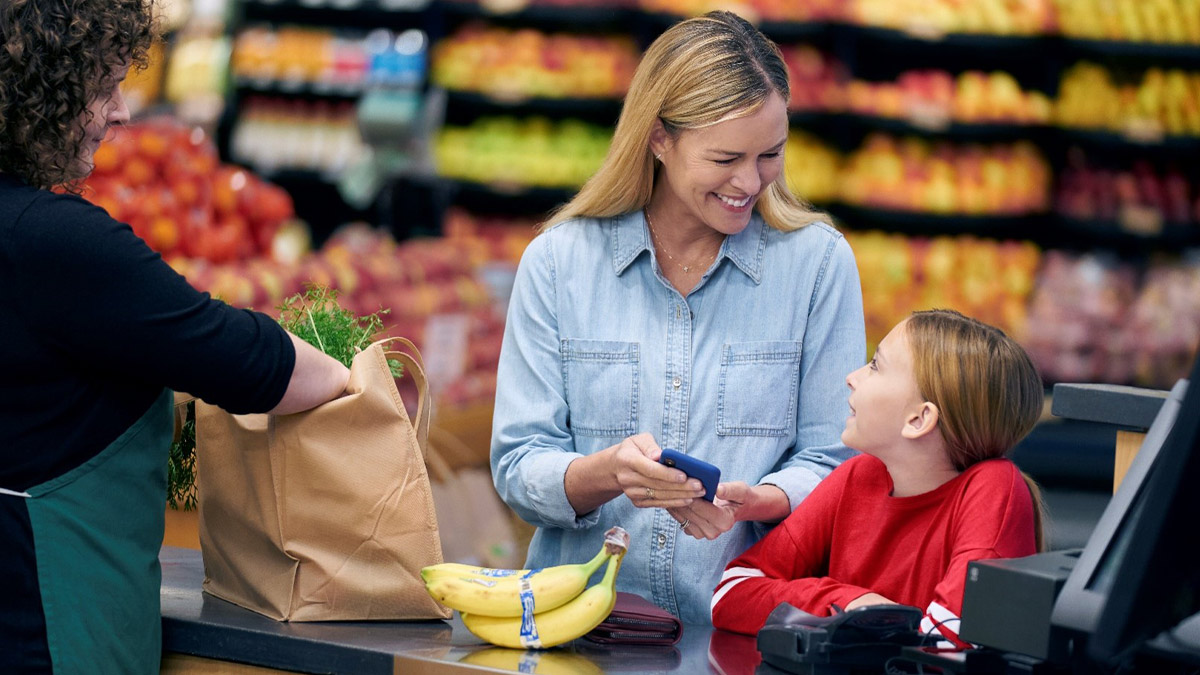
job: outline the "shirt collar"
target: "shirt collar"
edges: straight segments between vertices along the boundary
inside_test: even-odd
[[[739,269],[757,284],[761,283],[761,271],[767,232],[767,226],[759,214],[754,212],[748,225],[742,232],[726,237],[718,254],[718,260],[722,257],[728,258]],[[619,277],[642,253],[650,250],[650,237],[643,211],[638,210],[613,218],[610,236],[614,271]]]

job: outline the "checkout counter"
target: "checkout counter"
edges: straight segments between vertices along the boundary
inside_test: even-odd
[[[676,646],[599,645],[582,638],[562,647],[545,651],[522,651],[491,647],[470,633],[456,616],[452,621],[281,623],[202,593],[203,565],[198,551],[167,546],[162,549],[163,674],[253,675],[286,672],[368,675],[508,672],[583,675],[598,673],[716,673],[720,675],[772,674],[785,672],[763,662],[755,638],[716,630],[707,625],[688,625]],[[1080,640],[1102,624],[1100,608],[1081,605],[1068,595],[1090,592],[1090,586],[1073,587],[1083,570],[1131,567],[1113,544],[1122,532],[1138,532],[1152,525],[1135,505],[1150,465],[1173,421],[1158,413],[1185,410],[1179,417],[1195,427],[1194,411],[1200,408],[1200,388],[1185,402],[1181,385],[1169,397],[1159,392],[1095,386],[1055,389],[1055,412],[1059,416],[1115,425],[1119,431],[1115,483],[1121,486],[1083,554],[1053,553],[1010,561],[982,561],[972,570],[964,603],[964,639],[997,649],[1003,654],[1034,658],[1016,672],[1065,672],[1053,664],[1056,649],[1065,656],[1069,637],[1056,631],[1071,628]],[[1199,614],[1163,634],[1174,641],[1170,650],[1158,649],[1173,661],[1200,666],[1200,618]],[[1197,499],[1188,479],[1200,468],[1192,461],[1183,476],[1159,471],[1153,488],[1171,487],[1187,501],[1168,506],[1189,508]],[[1200,431],[1188,427],[1189,438],[1176,439],[1170,457],[1185,463],[1193,432],[1200,447]],[[1196,576],[1185,564],[1170,580],[1185,589]],[[1172,508],[1162,513],[1187,518],[1195,516]],[[1080,612],[1086,626],[1063,609]],[[975,584],[989,574],[996,583]],[[1194,522],[1178,532],[1194,531]],[[973,617],[975,630],[965,630]]]
[[[452,621],[281,623],[201,592],[203,569],[200,551],[166,546],[160,553],[163,577],[161,594],[164,650],[162,673],[173,675],[260,675],[284,672],[360,675],[429,675],[500,672],[590,675],[605,673],[641,673],[746,675],[783,672],[762,664],[753,637],[719,631],[707,625],[686,625],[680,642],[672,647],[600,645],[581,638],[561,648],[540,652],[503,649],[486,644],[467,630],[456,614]]]

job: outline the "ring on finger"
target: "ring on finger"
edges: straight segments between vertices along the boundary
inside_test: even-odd
[[[647,500],[655,500],[655,494],[653,489],[649,487],[645,487],[645,493]]]
[[[681,529],[686,529],[686,528],[690,523],[690,519],[685,519],[685,520],[679,523]]]

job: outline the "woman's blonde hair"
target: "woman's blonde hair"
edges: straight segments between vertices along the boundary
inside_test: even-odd
[[[939,409],[939,425],[951,461],[960,472],[980,461],[1004,456],[1032,429],[1041,415],[1044,395],[1040,375],[1025,350],[1001,330],[951,310],[916,311],[906,322],[906,332],[913,359],[915,379],[921,396]],[[1023,473],[1034,503],[1037,550],[1044,550],[1043,507],[1039,488],[1029,476]]]
[[[599,170],[588,180],[572,200],[555,211],[542,227],[580,216],[611,217],[644,208],[651,200],[656,169],[649,139],[657,119],[673,137],[684,130],[700,128],[755,113],[772,94],[778,94],[786,104],[790,98],[787,68],[776,45],[743,19],[728,11],[716,11],[677,23],[658,37],[645,53],[633,77],[607,156]],[[783,171],[764,191],[755,206],[769,226],[787,232],[825,218],[789,191]]]

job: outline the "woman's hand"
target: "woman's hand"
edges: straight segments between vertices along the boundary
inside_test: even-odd
[[[582,516],[623,493],[636,506],[642,508],[670,508],[685,507],[704,495],[704,490],[699,480],[689,478],[680,470],[667,467],[657,462],[661,449],[651,434],[643,433],[628,438],[600,452],[577,459],[568,466],[565,478],[565,487],[568,499],[577,513]]]
[[[643,508],[661,508],[686,507],[705,493],[699,480],[688,478],[682,471],[664,466],[657,461],[662,452],[652,435],[645,433],[627,438],[618,445],[614,453],[615,472],[618,485],[634,505]]]
[[[698,539],[715,539],[731,528],[736,521],[747,520],[778,522],[790,512],[790,505],[786,493],[776,486],[767,484],[752,487],[742,481],[719,483],[713,503],[698,498],[688,506],[667,509],[681,525],[685,533]]]

